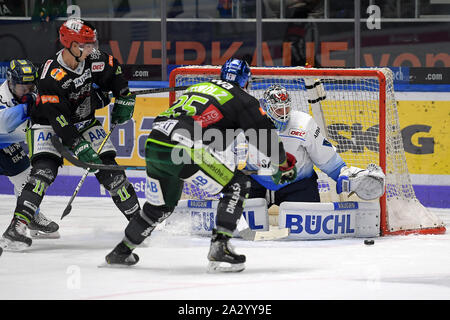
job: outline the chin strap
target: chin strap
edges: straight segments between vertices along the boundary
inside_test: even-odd
[[[81,52],[79,56],[78,57],[73,54],[71,50],[71,48],[68,48],[69,53],[74,57],[77,62],[82,62],[78,59],[82,56],[83,52],[80,50]]]

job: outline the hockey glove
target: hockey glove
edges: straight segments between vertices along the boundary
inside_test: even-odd
[[[276,172],[276,173],[272,175],[272,179],[275,184],[282,184],[292,182],[296,179],[297,175],[297,169],[295,165],[297,161],[295,157],[291,154],[287,152],[286,151],[287,165],[288,166],[280,166]]]
[[[352,192],[356,193],[358,197],[364,200],[373,200],[383,196],[385,189],[385,176],[380,167],[374,164],[369,164],[366,170],[355,167],[343,167],[337,181],[336,188],[337,193],[339,194],[343,192]]]
[[[91,105],[95,107],[95,109],[100,109],[109,105],[110,101],[109,92],[103,91],[101,89],[98,85],[94,84],[92,85],[93,89],[91,95]]]
[[[21,103],[26,104],[27,106],[27,115],[29,116],[32,108],[39,104],[40,100],[40,96],[36,93],[32,92],[33,93],[28,93],[21,97]]]
[[[122,124],[126,122],[131,119],[132,116],[134,111],[135,101],[135,96],[129,96],[132,94],[130,93],[126,96],[121,96],[117,98],[116,99],[113,108],[111,116],[111,119],[112,123],[117,124]]]
[[[102,164],[102,162],[99,157],[99,156],[92,147],[90,143],[84,140],[82,140],[72,148],[72,150],[76,157],[80,160],[87,163]],[[89,172],[94,172],[99,171],[94,169],[89,169]]]

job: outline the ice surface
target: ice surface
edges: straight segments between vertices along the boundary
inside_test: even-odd
[[[377,238],[372,246],[363,245],[364,239],[351,239],[316,241],[275,241],[253,242],[236,239],[232,241],[238,253],[247,255],[246,270],[235,274],[207,274],[206,269],[209,237],[194,236],[181,232],[157,230],[153,233],[147,247],[135,249],[141,260],[136,266],[128,268],[99,268],[105,257],[121,239],[127,222],[109,198],[76,197],[72,211],[63,221],[59,219],[70,197],[47,196],[40,207],[43,213],[60,224],[61,239],[51,240],[34,240],[33,246],[23,252],[4,252],[0,259],[0,299],[158,299],[171,300],[260,299],[281,300],[304,299],[450,299],[450,234],[397,236]],[[0,195],[0,232],[3,233],[10,221],[15,205],[14,196]],[[450,223],[450,210],[433,209],[449,227]]]

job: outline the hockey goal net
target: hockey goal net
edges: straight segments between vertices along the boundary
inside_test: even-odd
[[[385,235],[417,233],[422,234],[437,234],[445,232],[444,223],[417,200],[410,180],[402,138],[394,91],[392,70],[385,68],[355,69],[321,69],[296,67],[270,68],[252,67],[252,78],[247,91],[258,99],[262,98],[264,90],[270,85],[279,84],[287,88],[292,98],[292,108],[309,113],[315,118],[322,130],[344,160],[348,166],[366,168],[369,163],[378,164],[386,174],[386,191],[384,196],[380,198],[380,234]],[[170,87],[190,85],[220,77],[220,66],[189,66],[175,69],[170,73]],[[322,202],[357,200],[361,199],[339,199],[335,192],[334,181],[318,170],[319,178],[319,190]],[[215,199],[195,186],[186,184],[183,191],[186,199]],[[183,92],[170,92],[171,105]]]

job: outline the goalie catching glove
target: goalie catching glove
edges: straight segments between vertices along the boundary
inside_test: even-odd
[[[102,164],[102,162],[98,155],[92,147],[90,143],[86,140],[80,139],[80,141],[73,146],[72,149],[73,152],[78,159],[84,162],[89,163],[98,164]],[[99,170],[93,169],[89,169],[89,172],[95,172]]]
[[[115,101],[111,115],[111,122],[115,124],[122,124],[130,120],[133,115],[136,100],[135,96],[128,92],[128,95],[119,97],[115,99]]]
[[[373,164],[369,164],[366,170],[355,167],[343,167],[337,181],[336,188],[337,193],[339,194],[343,192],[352,192],[356,193],[358,197],[364,200],[373,200],[383,196],[385,189],[385,175],[379,166]]]
[[[275,174],[272,175],[272,180],[277,184],[282,184],[290,182],[292,182],[296,179],[297,175],[297,169],[295,165],[297,161],[295,157],[291,154],[287,152],[286,153],[286,157],[287,165],[283,166],[280,165],[276,170],[277,170]]]

